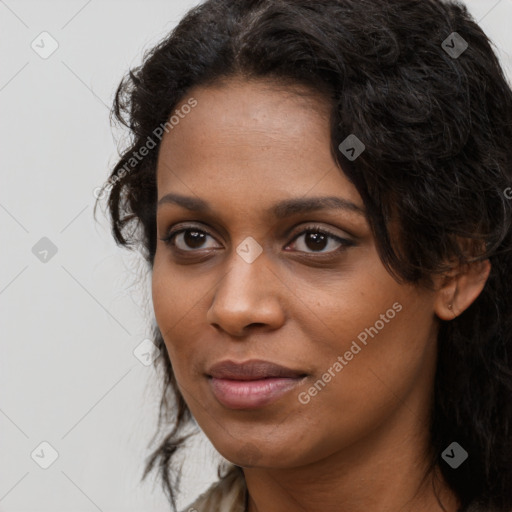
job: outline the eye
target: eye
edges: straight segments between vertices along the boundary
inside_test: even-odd
[[[345,239],[330,232],[324,228],[317,226],[310,226],[305,230],[301,231],[293,240],[298,247],[299,251],[308,253],[308,249],[312,251],[311,253],[318,253],[322,254],[329,253],[334,253],[344,249],[355,244],[351,240]],[[334,246],[334,249],[325,251],[329,246]],[[303,237],[302,243],[297,243],[296,241],[301,239]]]
[[[161,239],[166,245],[174,247],[183,252],[192,252],[197,249],[209,249],[209,247],[205,247],[204,244],[207,237],[213,238],[205,231],[192,227],[173,230],[166,237]]]
[[[341,237],[332,233],[324,228],[317,226],[310,226],[294,237],[291,245],[298,245],[298,252],[325,254],[329,254],[344,250],[348,247],[355,245],[352,241]],[[161,239],[165,244],[181,252],[187,252],[192,253],[196,250],[201,249],[211,249],[217,247],[211,247],[205,246],[205,241],[209,238],[214,238],[205,231],[192,226],[173,229],[167,236]],[[301,243],[296,242],[304,237]],[[324,250],[331,246],[332,250]]]

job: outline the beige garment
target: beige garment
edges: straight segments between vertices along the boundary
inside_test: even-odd
[[[202,494],[191,504],[183,509],[182,512],[247,512],[246,507],[247,489],[242,469],[230,463],[227,467],[227,472],[224,477],[214,484]],[[471,504],[468,508],[462,508],[457,512],[480,512],[484,510],[475,504]]]
[[[223,478],[209,488],[203,493],[191,504],[181,512],[246,512],[246,497],[247,489],[242,469],[230,463],[228,471]]]

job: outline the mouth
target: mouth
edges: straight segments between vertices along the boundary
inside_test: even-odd
[[[211,367],[206,375],[211,389],[217,400],[226,407],[232,409],[253,409],[262,407],[277,400],[303,382],[308,375],[306,372],[287,368],[267,361],[257,360],[252,360],[241,363],[230,361],[224,361]]]

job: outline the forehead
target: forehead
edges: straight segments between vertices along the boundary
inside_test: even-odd
[[[160,159],[166,162],[175,161],[193,168],[206,159],[226,163],[231,167],[240,167],[242,163],[260,163],[278,156],[300,161],[307,153],[309,159],[319,160],[329,149],[329,108],[323,97],[312,96],[311,91],[275,85],[271,82],[230,80],[212,86],[195,88],[176,107],[177,112],[192,96],[197,103],[163,138],[160,150]]]
[[[346,199],[361,204],[359,195],[340,170],[331,153],[330,126],[330,104],[319,94],[300,88],[277,85],[271,82],[233,80],[211,86],[195,88],[189,92],[176,109],[193,97],[197,103],[162,139],[159,155],[157,175],[159,199],[170,192],[208,197],[215,201],[221,198],[249,206],[271,204],[284,197],[294,197],[342,194]]]

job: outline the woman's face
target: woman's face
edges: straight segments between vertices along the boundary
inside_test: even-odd
[[[392,426],[403,439],[417,428],[424,429],[434,379],[437,323],[434,309],[435,292],[396,283],[381,263],[365,215],[361,197],[336,164],[330,153],[329,107],[319,98],[298,97],[292,90],[265,82],[229,81],[215,87],[193,89],[181,105],[193,96],[198,105],[180,111],[180,119],[162,140],[157,173],[158,196],[157,231],[158,238],[152,284],[154,309],[181,392],[202,430],[225,458],[240,466],[285,468],[309,464],[366,441]],[[270,362],[292,370],[279,376],[264,365],[256,365],[243,375],[225,373],[212,378],[213,366],[224,361],[243,363],[253,360]],[[163,240],[170,232],[183,230],[167,244]],[[313,199],[318,201],[315,209],[305,208]]]

